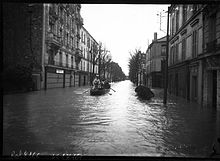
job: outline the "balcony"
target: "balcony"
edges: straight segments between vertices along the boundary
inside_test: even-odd
[[[54,11],[56,10],[52,9],[54,8],[50,8],[49,11],[50,18],[54,20],[54,21],[58,20],[58,13]]]
[[[83,18],[79,15],[81,14],[76,14],[76,21],[78,25],[82,26],[83,24]]]
[[[78,63],[80,62],[83,57],[82,52],[79,48],[76,49],[75,58],[75,62]]]
[[[48,65],[50,65],[64,68],[75,69],[73,64],[66,63],[59,61],[55,61],[51,59],[49,60],[48,61]]]
[[[206,44],[206,51],[208,52],[212,52],[216,51],[217,47],[217,39],[214,40],[207,43]]]
[[[46,41],[50,47],[52,49],[56,51],[60,48],[62,47],[61,39],[56,35],[55,35],[51,32],[49,33],[48,34],[46,40]]]

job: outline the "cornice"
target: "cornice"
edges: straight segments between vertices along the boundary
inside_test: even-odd
[[[192,23],[192,20],[196,18],[194,17],[196,17],[201,13],[202,13],[203,8],[200,8],[197,12],[190,17],[179,29],[170,39],[169,41],[173,41],[171,40],[175,38],[173,37],[176,37],[180,32],[181,34],[182,29],[183,31],[184,29],[188,24]]]

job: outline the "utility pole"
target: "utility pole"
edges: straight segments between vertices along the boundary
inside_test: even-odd
[[[159,14],[156,15],[159,16],[160,20],[159,19],[160,23],[159,21],[160,25],[160,31],[165,32],[163,33],[167,33],[163,30],[162,29],[161,25],[162,23],[162,18],[166,16],[161,15],[163,14],[162,13],[161,11]],[[164,11],[164,10],[163,9],[163,11]]]
[[[99,56],[98,54],[99,64],[98,68],[99,80],[101,78],[100,73],[101,75],[101,70],[100,72],[101,68],[101,45],[99,45]]]
[[[168,80],[168,60],[169,46],[169,17],[170,7],[168,7],[167,23],[167,36],[166,53],[165,68],[165,77],[164,82],[165,80],[164,87],[164,97],[163,102],[166,106],[167,102],[167,94]]]

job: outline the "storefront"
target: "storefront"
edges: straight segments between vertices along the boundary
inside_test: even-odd
[[[203,60],[204,67],[203,82],[203,105],[219,109],[220,111],[220,56],[213,56]]]
[[[78,85],[78,80],[79,80],[78,76],[75,71],[71,70],[70,70],[59,68],[47,66],[45,68],[45,78],[44,89],[57,88],[74,87]]]
[[[173,95],[179,96],[184,98],[189,99],[190,82],[189,67],[188,63],[187,62],[183,62],[183,63],[177,65],[172,67],[173,68],[169,68],[168,75],[168,92],[171,94],[175,94]]]

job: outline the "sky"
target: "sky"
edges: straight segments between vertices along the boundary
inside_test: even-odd
[[[132,53],[137,49],[141,50],[141,52],[146,52],[148,46],[152,41],[154,36],[154,32],[157,32],[157,38],[162,38],[160,37],[166,36],[166,32],[167,14],[166,12],[169,5],[157,5],[143,4],[139,5],[129,4],[82,4],[81,11],[81,15],[84,21],[84,26],[97,42],[102,42],[109,51],[112,56],[113,61],[119,64],[125,74],[128,75],[129,67],[128,69],[128,64],[131,52]],[[160,12],[162,14],[160,22]]]

